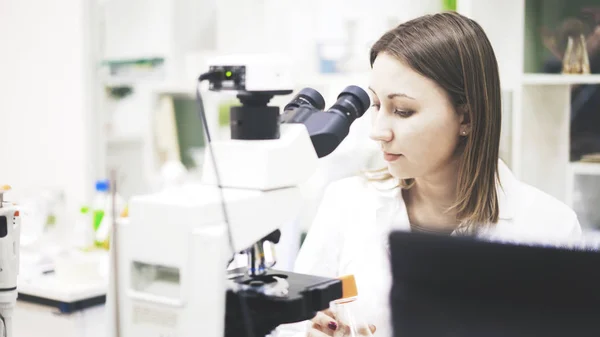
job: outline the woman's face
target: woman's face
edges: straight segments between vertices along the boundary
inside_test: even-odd
[[[372,97],[372,119],[371,138],[379,142],[390,173],[396,178],[404,179],[425,177],[442,169],[453,161],[459,140],[463,132],[468,132],[466,125],[462,125],[464,115],[457,113],[445,91],[433,81],[419,74],[393,56],[385,53],[380,53],[373,64],[370,82],[370,93]]]

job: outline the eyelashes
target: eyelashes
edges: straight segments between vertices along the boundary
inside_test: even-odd
[[[413,114],[414,114],[414,111],[408,110],[402,110],[396,109],[393,113],[399,116],[404,118],[409,117]]]
[[[409,117],[414,114],[414,111],[412,110],[406,110],[398,109],[394,109],[393,113],[398,116],[405,118]],[[378,110],[380,109],[380,104],[378,103],[374,103],[370,106],[375,109]]]

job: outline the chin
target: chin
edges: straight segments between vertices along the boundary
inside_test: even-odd
[[[405,168],[400,165],[392,163],[388,163],[387,167],[389,172],[394,178],[399,179],[410,179],[414,178],[414,174]]]

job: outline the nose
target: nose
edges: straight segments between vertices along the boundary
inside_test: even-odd
[[[380,142],[386,143],[392,141],[394,137],[391,127],[391,123],[387,119],[384,112],[382,111],[377,112],[373,111],[372,122],[370,133],[370,138],[375,141]]]

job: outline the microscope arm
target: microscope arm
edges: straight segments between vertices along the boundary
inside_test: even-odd
[[[279,139],[256,141],[228,140],[223,142],[213,141],[212,145],[223,190],[228,216],[232,231],[235,252],[243,251],[279,228],[298,214],[302,201],[302,195],[298,186],[309,178],[316,169],[318,158],[307,130],[303,124],[281,124],[281,135]],[[217,181],[210,154],[207,152],[203,170],[203,184],[217,187]],[[221,207],[218,197],[215,201],[215,207]]]

